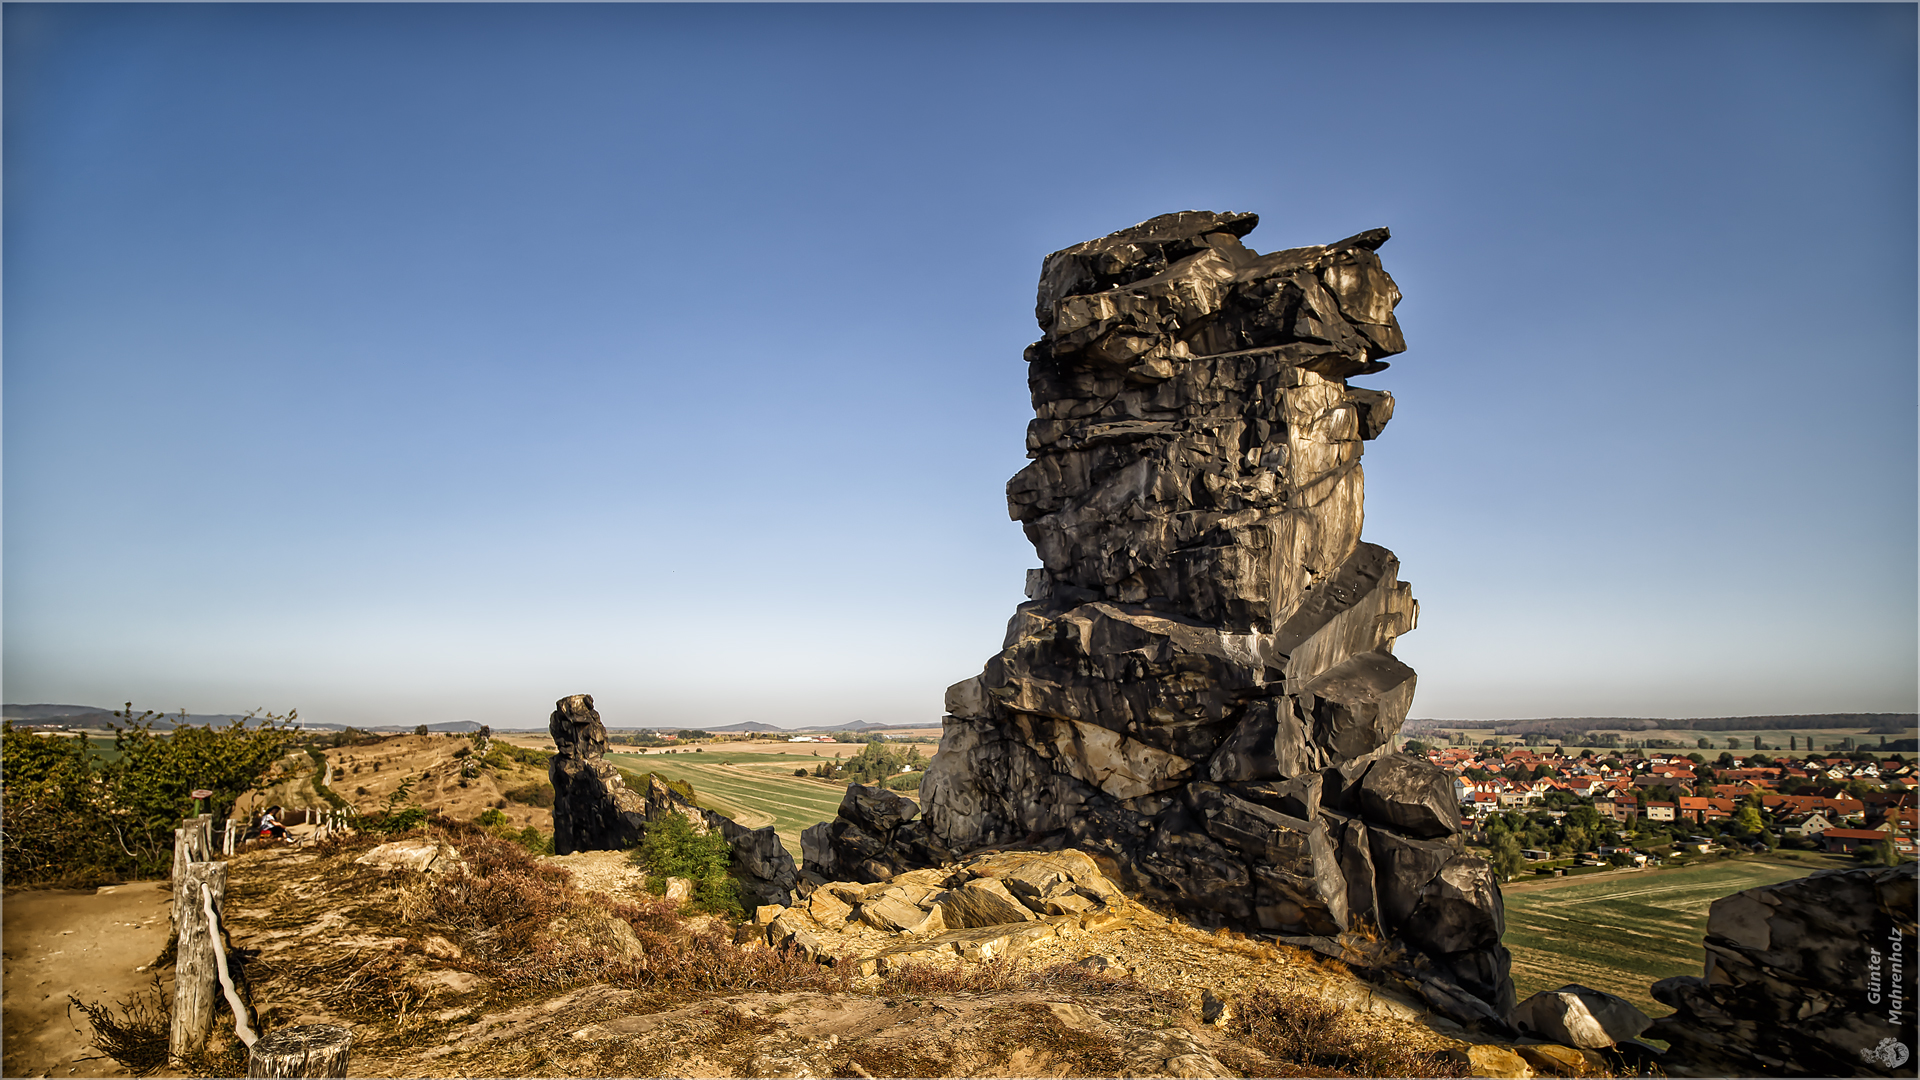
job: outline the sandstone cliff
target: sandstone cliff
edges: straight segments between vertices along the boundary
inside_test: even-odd
[[[1406,346],[1393,312],[1401,294],[1375,254],[1389,234],[1378,228],[1333,244],[1259,254],[1244,245],[1254,214],[1172,213],[1046,257],[1035,311],[1044,336],[1026,351],[1035,416],[1026,435],[1030,464],[1008,483],[1008,505],[1041,556],[1001,648],[979,676],[949,689],[943,746],[923,785],[924,816],[876,822],[857,808],[809,832],[806,868],[818,877],[871,880],[980,849],[1016,845],[1085,850],[1130,890],[1201,923],[1296,937],[1386,934],[1378,961],[1415,977],[1434,1004],[1456,1018],[1503,1027],[1514,1002],[1498,887],[1487,865],[1463,854],[1450,778],[1424,762],[1389,752],[1414,695],[1414,673],[1391,654],[1396,637],[1414,628],[1418,610],[1391,551],[1362,541],[1362,443],[1379,436],[1393,414],[1393,396],[1346,381],[1381,371]]]

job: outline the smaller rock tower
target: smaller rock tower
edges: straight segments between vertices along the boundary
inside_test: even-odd
[[[627,788],[615,767],[603,760],[607,747],[606,731],[589,695],[581,694],[560,698],[548,724],[557,749],[548,771],[556,795],[553,809],[555,854],[565,855],[584,850],[608,850],[632,846],[643,837],[648,807],[646,797]]]

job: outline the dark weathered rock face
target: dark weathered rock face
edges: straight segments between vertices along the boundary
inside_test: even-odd
[[[1044,336],[1026,351],[1035,417],[1027,430],[1029,465],[1008,483],[1009,508],[1041,556],[1002,647],[981,675],[948,690],[944,742],[923,785],[925,842],[938,855],[1006,845],[1067,845],[1095,854],[1131,889],[1206,921],[1289,935],[1335,935],[1365,921],[1413,948],[1422,981],[1436,985],[1462,1018],[1500,1020],[1513,1006],[1499,892],[1487,865],[1460,853],[1452,788],[1424,764],[1389,754],[1414,692],[1415,674],[1391,655],[1395,637],[1414,628],[1418,610],[1391,551],[1362,541],[1362,442],[1379,436],[1394,412],[1391,394],[1347,385],[1406,347],[1392,310],[1401,296],[1375,252],[1389,237],[1383,228],[1331,244],[1260,255],[1244,246],[1254,214],[1176,213],[1052,254],[1043,263],[1036,313]],[[845,811],[834,830],[858,825]],[[890,857],[860,852],[877,867]]]
[[[914,820],[921,812],[918,803],[879,786],[849,785],[835,820],[811,826],[802,832],[802,852],[804,864],[822,878],[872,883],[887,880],[904,871],[933,864],[941,857],[929,847],[926,822]]]
[[[645,797],[628,789],[615,768],[602,757],[607,749],[606,731],[589,695],[572,695],[559,700],[548,725],[558,751],[548,766],[554,794],[555,853],[563,855],[583,850],[612,850],[633,845],[643,836],[647,810]]]
[[[555,852],[562,855],[584,850],[614,850],[632,846],[644,836],[646,824],[672,812],[683,815],[699,836],[718,828],[731,845],[733,872],[744,884],[750,904],[789,903],[797,880],[797,867],[771,826],[751,830],[720,814],[695,806],[654,779],[645,796],[628,788],[615,767],[603,760],[607,745],[605,729],[589,695],[573,695],[559,700],[550,719],[550,732],[558,749],[548,768],[554,788]]]
[[[1913,1076],[1916,907],[1916,863],[1891,868],[1826,871],[1805,878],[1738,893],[1715,902],[1709,911],[1704,975],[1668,978],[1653,985],[1653,996],[1678,1011],[1655,1021],[1646,1034],[1670,1042],[1661,1067],[1674,1076]]]

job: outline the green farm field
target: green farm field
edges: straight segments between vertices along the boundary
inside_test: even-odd
[[[1651,984],[1672,975],[1701,975],[1705,958],[1702,944],[1709,908],[1713,901],[1743,890],[1802,877],[1818,867],[1743,858],[1669,869],[1611,873],[1504,890],[1507,931],[1503,941],[1513,954],[1512,973],[1519,999],[1573,982],[1615,994],[1657,1017],[1673,1011],[1650,997]]]
[[[757,828],[770,824],[797,861],[800,856],[800,832],[808,826],[835,817],[846,785],[792,776],[794,770],[819,763],[815,758],[786,754],[717,751],[708,749],[698,754],[660,755],[606,754],[608,762],[637,773],[653,772],[665,778],[683,780],[694,787],[699,805],[727,815],[746,827]]]

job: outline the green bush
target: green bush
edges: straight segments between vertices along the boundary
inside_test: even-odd
[[[528,825],[518,834],[510,838],[534,855],[550,855],[554,854],[552,837],[542,833],[534,826]]]
[[[508,824],[508,818],[499,810],[490,808],[479,815],[476,820],[479,825],[489,828],[497,828]]]
[[[694,909],[739,918],[745,914],[739,884],[729,873],[731,858],[730,845],[718,830],[710,830],[703,835],[696,834],[687,818],[675,812],[648,823],[642,840],[629,858],[648,872],[648,888],[657,895],[665,892],[667,877],[688,878],[694,883],[690,904]]]
[[[917,791],[925,775],[925,771],[917,771],[891,777],[886,780],[884,785],[887,789],[902,791]]]
[[[295,736],[292,725],[297,716],[254,713],[220,728],[183,723],[168,733],[153,730],[160,716],[150,710],[136,716],[129,705],[116,715],[112,755],[97,754],[87,740],[15,732],[10,724],[0,723],[0,777],[5,779],[0,797],[0,846],[6,884],[64,881],[79,884],[166,876],[172,864],[173,830],[198,808],[224,821],[240,798],[277,780],[273,768]],[[198,805],[189,793],[204,787],[214,794]]]

